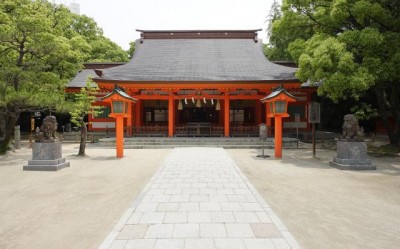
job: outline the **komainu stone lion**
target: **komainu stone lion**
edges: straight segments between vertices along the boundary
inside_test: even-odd
[[[55,116],[48,116],[44,118],[42,125],[41,125],[39,134],[36,135],[36,141],[39,142],[52,142],[54,141],[56,137],[55,135],[57,128],[58,124]]]
[[[357,138],[361,136],[363,132],[358,123],[358,121],[354,114],[348,114],[344,116],[344,120],[343,127],[342,125],[343,131],[342,138],[346,139],[347,138],[354,139],[352,138]]]

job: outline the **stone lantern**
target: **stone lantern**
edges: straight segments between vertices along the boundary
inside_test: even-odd
[[[267,117],[273,117],[275,120],[275,158],[282,158],[282,118],[291,116],[287,113],[288,103],[291,102],[295,102],[296,98],[285,90],[282,86],[281,86],[276,89],[270,94],[261,100],[262,103],[267,103]]]
[[[103,101],[111,104],[111,112],[109,116],[116,118],[116,158],[123,158],[123,148],[124,118],[128,116],[129,105],[136,102],[136,99],[128,95],[122,87],[115,85],[114,90],[102,98]]]

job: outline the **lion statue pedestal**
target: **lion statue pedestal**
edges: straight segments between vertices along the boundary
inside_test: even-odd
[[[23,170],[32,171],[57,171],[66,167],[70,166],[70,162],[66,162],[65,158],[62,158],[62,144],[55,141],[55,132],[57,128],[57,124],[56,120],[54,116],[47,116],[43,121],[43,123],[40,129],[37,133],[35,142],[32,147],[32,160],[28,160],[28,165],[23,165]]]
[[[333,161],[329,162],[330,166],[343,170],[376,170],[376,166],[372,165],[370,159],[368,159],[367,150],[367,146],[362,137],[363,133],[361,128],[359,127],[358,122],[354,115],[348,114],[344,116],[343,134],[337,143],[337,156],[333,158]]]

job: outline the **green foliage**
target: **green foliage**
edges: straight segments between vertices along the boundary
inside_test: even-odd
[[[123,62],[128,61],[128,52],[125,51],[115,43],[110,40],[103,35],[103,30],[99,28],[93,18],[88,17],[84,15],[78,15],[72,14],[72,28],[71,33],[67,34],[71,37],[80,37],[85,40],[88,45],[86,49],[88,55],[83,59],[87,62]]]
[[[123,62],[128,61],[128,56],[127,52],[123,50],[116,44],[107,38],[103,37],[102,37],[91,42],[90,45],[92,49],[91,51],[91,55],[88,61],[95,62]]]
[[[132,59],[135,49],[135,41],[131,41],[129,44],[130,46],[127,52],[130,59]]]
[[[85,46],[85,42],[67,38],[63,36],[64,32],[69,29],[68,23],[72,20],[69,11],[61,6],[54,6],[46,1],[17,0],[5,0],[0,3],[0,12],[3,20],[0,24],[0,82],[1,102],[3,106],[11,102],[16,103],[23,108],[27,108],[31,106],[47,108],[51,108],[63,98],[63,90],[67,81],[81,68],[80,64],[85,56],[80,47]]]
[[[73,14],[67,9],[61,5],[54,5],[45,0],[1,0],[0,5],[0,116],[5,119],[5,125],[0,126],[0,147],[5,149],[12,136],[12,131],[21,111],[28,111],[33,108],[65,110],[69,108],[65,102],[65,86],[69,81],[82,67],[82,63],[86,61],[128,61],[128,54],[103,35],[103,31],[99,28],[92,18]]]
[[[400,137],[400,77],[398,66],[400,62],[400,1],[378,0],[334,0],[330,1],[300,0],[284,0],[281,9],[283,15],[272,23],[271,46],[283,53],[287,50],[291,56],[299,65],[297,76],[301,81],[324,82],[318,91],[336,102],[342,99],[351,98],[358,100],[369,91],[373,91],[377,98],[377,106],[369,108],[362,107],[357,113],[362,117],[369,117],[372,109],[377,108],[387,127],[392,144],[399,144]],[[395,120],[395,128],[391,129],[387,120],[391,115]]]
[[[5,107],[7,103],[14,102],[20,104],[22,108],[36,107],[47,108],[53,108],[64,99],[64,88],[66,84],[82,67],[83,61],[127,61],[128,57],[126,52],[103,35],[103,31],[97,25],[92,18],[73,14],[63,6],[53,5],[44,0],[3,0],[0,4],[0,107]]]
[[[79,93],[75,94],[72,103],[70,103],[69,112],[71,116],[71,121],[78,127],[85,125],[84,119],[88,115],[97,115],[101,113],[99,110],[102,108],[99,106],[93,106],[93,104],[96,100],[96,95],[99,89],[90,78],[87,82],[86,87],[81,89]]]
[[[368,120],[374,117],[377,117],[378,115],[376,108],[373,107],[369,104],[363,103],[361,103],[351,108],[351,110],[356,116],[358,120]]]
[[[279,3],[275,0],[271,7],[271,10],[269,14],[269,21],[267,31],[268,29],[269,40],[268,44],[264,48],[264,52],[269,60],[288,60],[293,61],[294,59],[288,49],[289,44],[297,39],[307,39],[311,37],[314,32],[314,26],[306,16],[302,15],[298,15],[299,11],[292,11],[292,6],[285,1],[284,0],[280,9],[279,8]]]

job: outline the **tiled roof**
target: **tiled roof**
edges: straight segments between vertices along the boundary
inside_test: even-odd
[[[283,86],[281,86],[277,88],[271,93],[267,96],[260,100],[263,102],[263,103],[268,100],[272,99],[281,94],[285,94],[286,95],[290,98],[294,100],[297,98],[288,92],[286,90]]]
[[[134,81],[161,81],[165,82],[172,81],[282,81],[298,81],[295,75],[296,68],[287,67],[271,63],[266,58],[263,53],[261,42],[256,42],[252,39],[144,39],[142,44],[139,40],[136,43],[136,49],[133,59],[128,63],[124,65],[106,69],[99,70],[101,75],[97,80]]]
[[[98,77],[97,76],[95,72],[95,69],[101,69],[113,67],[125,64],[124,62],[85,62],[84,65],[84,69],[78,72],[74,78],[69,82],[67,87],[70,88],[81,88],[86,86],[86,83],[89,77],[92,78]]]
[[[100,99],[104,99],[103,100],[108,98],[115,94],[117,94],[123,97],[124,98],[125,98],[134,102],[138,101],[137,100],[126,93],[125,90],[117,85],[115,85],[112,92],[109,93]]]
[[[97,76],[94,70],[92,69],[83,69],[82,71],[78,72],[76,76],[70,81],[67,87],[72,88],[78,88],[85,87],[86,85],[86,83],[89,77],[93,78]]]

